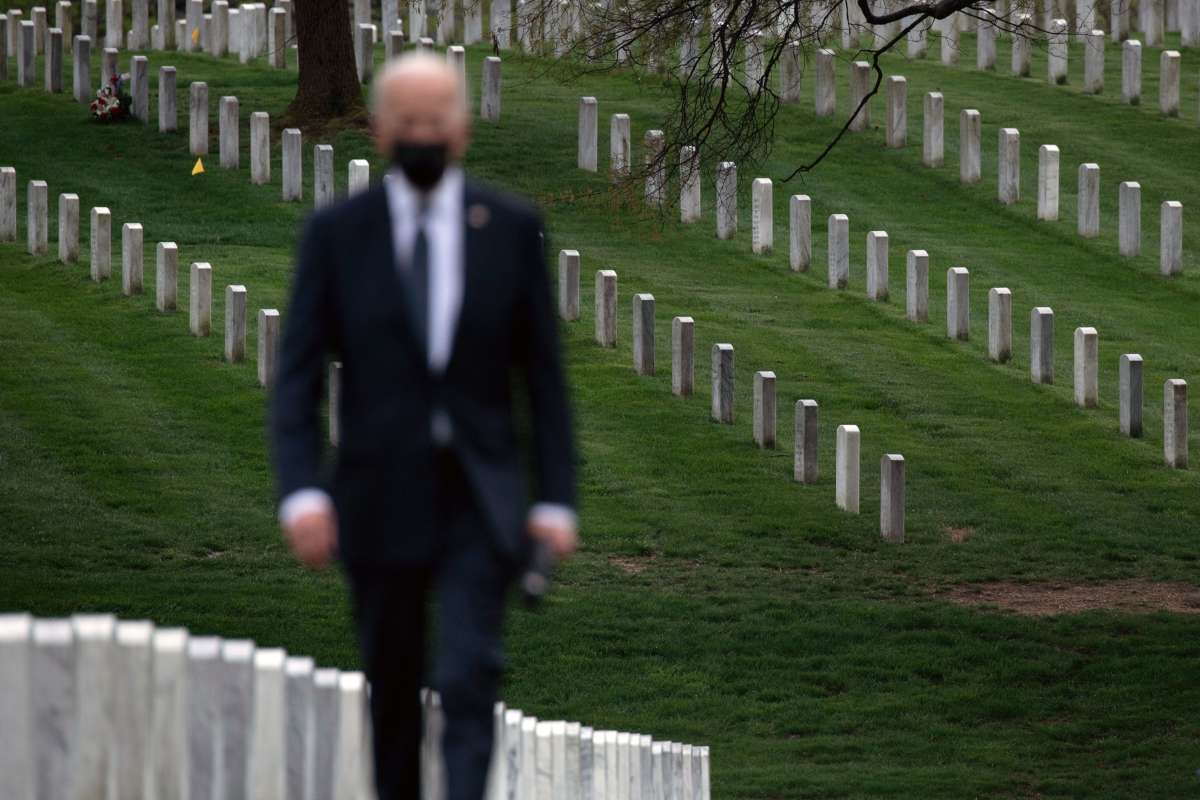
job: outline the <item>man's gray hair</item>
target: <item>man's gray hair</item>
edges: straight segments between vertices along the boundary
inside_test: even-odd
[[[456,88],[456,102],[464,116],[469,117],[466,87],[457,70],[445,60],[428,53],[415,51],[388,60],[374,78],[371,84],[369,100],[369,110],[373,117],[378,113],[386,88],[393,80],[413,76],[422,76],[426,77],[443,76],[452,80]]]

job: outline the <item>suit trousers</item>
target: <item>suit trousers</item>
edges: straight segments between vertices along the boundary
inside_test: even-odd
[[[422,731],[420,689],[426,673],[427,640],[426,625],[429,601],[434,601],[437,625],[432,655],[432,687],[440,692],[445,724],[441,747],[444,759],[445,800],[482,800],[493,742],[493,711],[503,670],[502,630],[506,591],[517,575],[513,564],[498,551],[479,510],[458,457],[448,448],[439,448],[434,456],[434,503],[437,546],[433,563],[412,565],[366,564],[346,565],[363,667],[371,686],[370,703],[376,784],[379,800],[419,800],[421,793],[420,751]],[[403,487],[397,487],[397,502],[402,502]]]

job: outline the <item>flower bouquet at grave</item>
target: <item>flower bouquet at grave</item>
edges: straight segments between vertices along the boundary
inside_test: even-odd
[[[127,75],[113,75],[107,85],[100,88],[97,93],[96,98],[89,106],[93,119],[102,122],[114,122],[127,120],[131,118],[132,98],[123,91],[127,79]]]

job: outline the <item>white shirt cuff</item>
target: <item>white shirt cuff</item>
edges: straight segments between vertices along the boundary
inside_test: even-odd
[[[328,493],[319,488],[311,487],[296,490],[288,494],[280,503],[278,514],[280,522],[285,525],[289,525],[300,516],[307,513],[330,510],[332,506],[332,500]]]
[[[578,520],[577,513],[569,506],[563,504],[544,502],[532,504],[528,513],[528,521],[542,524],[558,526],[567,526],[578,529]]]

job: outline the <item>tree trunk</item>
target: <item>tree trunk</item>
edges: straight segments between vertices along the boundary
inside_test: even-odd
[[[284,115],[291,124],[309,128],[323,128],[335,120],[350,121],[342,118],[366,119],[362,88],[358,81],[350,27],[348,0],[294,0],[295,30],[299,52],[299,77],[297,93]]]

